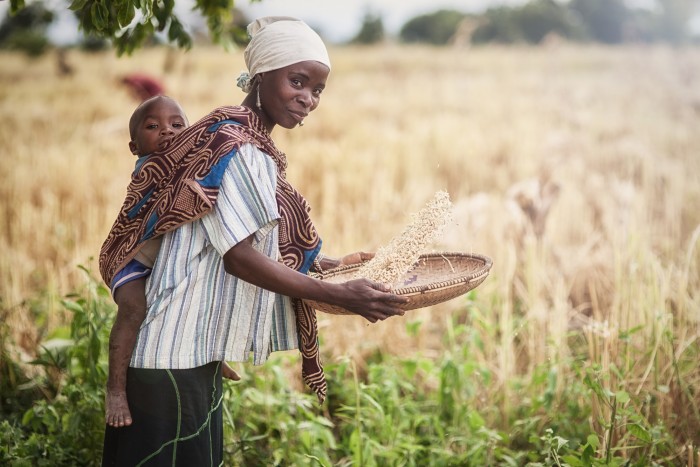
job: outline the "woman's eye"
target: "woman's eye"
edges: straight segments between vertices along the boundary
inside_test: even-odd
[[[301,86],[301,81],[298,79],[292,79],[291,82],[293,85],[298,87]]]
[[[321,89],[316,89],[313,91],[315,96],[319,96],[321,95],[323,90]]]

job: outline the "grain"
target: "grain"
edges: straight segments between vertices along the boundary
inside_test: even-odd
[[[451,211],[452,205],[447,191],[438,191],[430,202],[418,212],[411,215],[411,220],[401,233],[392,239],[386,246],[379,248],[373,259],[368,262],[358,269],[357,276],[366,278],[374,281],[391,284],[395,282],[411,269],[428,246],[439,238],[451,217]]]

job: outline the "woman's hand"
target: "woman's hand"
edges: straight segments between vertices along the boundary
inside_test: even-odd
[[[347,265],[360,264],[368,261],[372,259],[375,255],[374,253],[362,252],[356,252],[343,256],[339,261],[340,265]]]
[[[373,323],[383,320],[392,316],[403,316],[405,311],[398,307],[408,302],[408,298],[399,296],[392,293],[390,286],[365,279],[356,279],[340,284],[344,288],[346,293],[342,294],[338,294],[336,304],[360,316]]]

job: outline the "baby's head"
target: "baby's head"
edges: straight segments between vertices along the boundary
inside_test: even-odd
[[[141,103],[132,114],[129,123],[130,138],[129,147],[133,155],[141,156],[155,152],[167,146],[174,137],[189,125],[186,115],[178,103],[174,100],[166,96],[159,95],[148,99]]]

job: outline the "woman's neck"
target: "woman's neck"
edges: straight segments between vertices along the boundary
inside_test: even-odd
[[[257,106],[255,94],[255,90],[252,90],[246,97],[241,104],[241,105],[246,107],[250,109],[258,118],[266,130],[270,135],[276,125],[269,120],[264,111]]]

